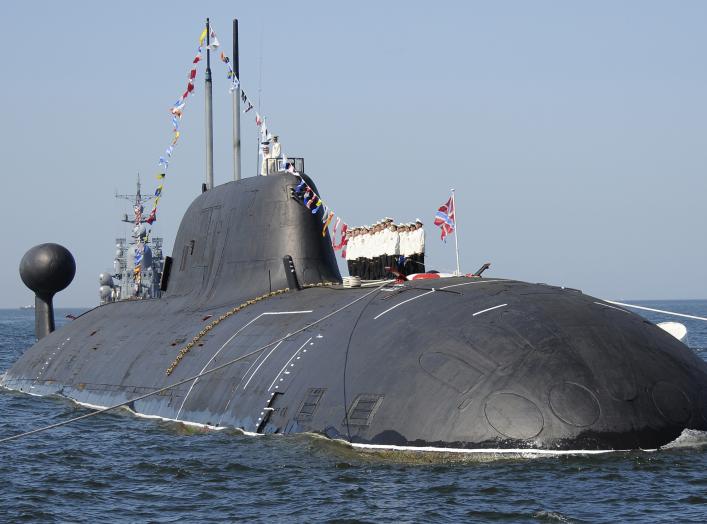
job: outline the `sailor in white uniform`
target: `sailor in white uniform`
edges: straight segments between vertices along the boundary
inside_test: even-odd
[[[378,279],[382,278],[384,272],[383,267],[384,262],[382,257],[384,252],[384,228],[381,220],[375,226],[373,235],[372,252],[372,261],[374,270],[373,271],[372,279]]]
[[[407,275],[417,273],[417,272],[413,258],[415,251],[414,226],[411,222],[405,225],[405,248],[403,254],[405,258],[404,267],[404,273]]]
[[[271,149],[270,158],[278,159],[281,158],[281,143],[279,143],[279,137],[277,136],[273,136],[270,148]]]
[[[271,154],[270,143],[269,141],[263,141],[261,144],[262,161],[261,166],[261,176],[267,176],[268,172],[268,160]]]
[[[425,251],[425,234],[422,221],[417,217],[415,224],[415,229],[413,232],[413,243],[414,251],[413,260],[415,264],[414,272],[419,273],[425,273],[425,267],[424,257]]]
[[[357,261],[359,261],[359,276],[363,279],[369,279],[370,275],[370,264],[368,259],[370,246],[370,232],[368,226],[363,226],[359,239],[359,248]]]
[[[362,263],[362,235],[363,231],[361,227],[357,227],[355,230],[355,235],[352,239],[353,245],[352,243],[353,251],[351,255],[353,263],[354,269],[354,275],[361,277],[363,268]]]
[[[406,224],[402,223],[398,223],[397,230],[399,238],[398,259],[398,268],[401,273],[405,275],[405,262],[406,254],[408,250],[408,244],[409,244]]]
[[[385,261],[385,267],[393,268],[397,268],[397,258],[399,255],[399,251],[400,237],[397,231],[397,227],[392,221],[387,223],[387,227],[385,231],[384,257]],[[390,278],[394,277],[391,273],[387,272],[386,277]]]
[[[347,265],[348,272],[350,276],[355,276],[355,250],[354,241],[355,229],[353,230],[347,230],[346,235],[347,241],[344,248],[345,250],[345,258]]]

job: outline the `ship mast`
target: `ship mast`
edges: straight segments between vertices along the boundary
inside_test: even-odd
[[[136,223],[137,215],[136,209],[153,199],[155,197],[150,195],[146,196],[141,196],[141,187],[140,176],[138,172],[136,187],[136,194],[119,194],[115,191],[115,199],[123,199],[133,203],[136,218],[132,219],[129,219],[126,214],[122,220],[123,222],[132,223]],[[140,222],[144,222],[147,220],[141,217]]]
[[[240,119],[240,107],[241,91],[240,82],[239,59],[238,26],[238,19],[233,19],[233,69],[235,78],[231,80],[235,83],[235,89],[233,89],[233,153],[234,157],[233,172],[234,180],[241,180],[241,142]]]
[[[205,83],[205,117],[206,139],[206,189],[209,190],[214,187],[213,148],[213,116],[212,93],[212,83],[210,63],[210,30],[209,17],[206,20],[206,60]]]

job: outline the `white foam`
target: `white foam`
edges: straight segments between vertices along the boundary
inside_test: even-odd
[[[525,457],[530,457],[544,455],[593,455],[610,453],[615,452],[624,452],[628,450],[556,450],[525,448],[460,448],[425,446],[408,446],[349,443],[347,444],[355,449],[385,451],[414,452],[417,453],[452,453],[456,454],[517,455]],[[642,450],[645,451],[655,451],[653,450]]]
[[[663,449],[680,449],[707,446],[707,431],[694,430],[690,429],[685,429],[675,440],[663,446]]]
[[[578,449],[574,450],[559,450],[528,448],[462,448],[427,446],[406,446],[354,443],[338,438],[333,439],[317,433],[307,432],[304,434],[344,445],[357,450],[377,452],[394,452],[444,454],[492,455],[517,456],[524,458],[531,458],[543,456],[590,455],[598,455],[611,453],[642,452],[653,453],[658,449],[617,450],[613,449],[589,450]],[[138,418],[152,419],[181,424],[186,426],[217,431],[229,429],[238,431],[247,436],[261,437],[265,434],[248,431],[242,428],[223,426],[217,426],[185,420],[180,420],[137,412],[125,406],[121,406]],[[707,431],[684,429],[676,439],[661,447],[662,450],[679,449],[686,449],[707,446]],[[63,397],[83,407],[96,410],[103,410],[110,407],[83,402],[67,397]],[[10,388],[5,385],[0,385],[0,387],[9,391],[15,391],[38,397],[45,396],[26,391]]]

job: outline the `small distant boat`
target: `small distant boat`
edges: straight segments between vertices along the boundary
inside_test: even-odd
[[[33,304],[30,304],[28,305],[19,306],[21,307],[18,309],[25,310],[31,310],[35,309],[35,305]]]

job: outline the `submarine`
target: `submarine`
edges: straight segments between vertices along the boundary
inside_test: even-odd
[[[219,428],[236,428],[251,434],[313,433],[346,442],[356,449],[461,452],[591,452],[660,448],[687,430],[707,430],[707,364],[674,336],[629,310],[570,288],[474,274],[433,279],[369,282],[353,287],[342,279],[327,228],[322,231],[322,209],[308,209],[295,189],[303,180],[320,195],[304,168],[295,173],[279,170],[266,176],[241,178],[239,148],[233,181],[214,186],[212,162],[207,161],[207,182],[183,215],[170,257],[166,257],[159,297],[109,302],[88,311],[55,331],[51,297],[70,284],[76,270],[72,255],[58,244],[44,244],[28,250],[19,266],[22,279],[36,294],[36,333],[38,339],[0,379],[1,387],[40,396],[58,395],[102,410],[125,406],[139,415]],[[207,134],[210,138],[210,74],[207,45]],[[237,57],[237,24],[234,20],[234,53]]]
[[[138,414],[210,426],[238,428],[251,433],[317,433],[361,448],[456,450],[605,450],[656,449],[677,438],[684,429],[707,430],[707,364],[679,340],[637,314],[572,289],[501,278],[459,276],[434,280],[390,281],[371,287],[344,288],[328,233],[322,236],[321,221],[293,194],[300,177],[285,173],[227,182],[199,195],[184,213],[174,245],[171,267],[161,298],[113,302],[99,306],[40,339],[3,375],[2,387],[39,395],[60,395],[94,407],[125,403]],[[54,274],[62,263],[42,264],[31,250],[23,261],[23,272]]]

